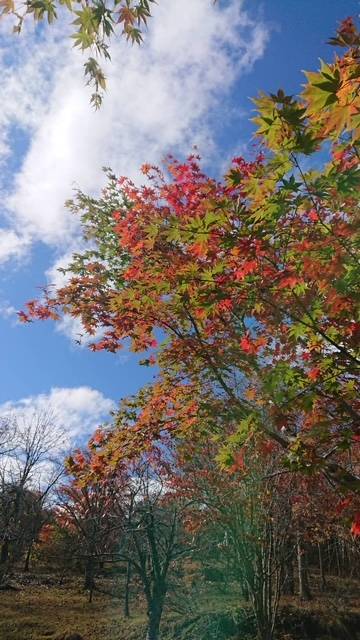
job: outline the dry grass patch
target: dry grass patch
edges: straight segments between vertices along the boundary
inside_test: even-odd
[[[146,622],[146,615],[142,614],[134,616],[127,620],[121,616],[121,601],[102,595],[95,595],[94,600],[91,604],[86,601],[85,595],[75,588],[64,588],[33,586],[16,592],[1,592],[0,597],[1,614],[0,623],[0,640],[46,640],[60,638],[65,632],[78,633],[86,640],[138,640],[140,630],[145,628]]]

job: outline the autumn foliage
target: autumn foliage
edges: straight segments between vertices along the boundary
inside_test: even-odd
[[[344,20],[331,43],[344,51],[315,72],[307,72],[305,88],[297,98],[282,91],[257,97],[255,123],[259,149],[251,159],[236,157],[221,181],[203,173],[198,156],[191,155],[184,163],[169,156],[162,169],[144,164],[144,186],[108,173],[108,187],[98,201],[79,192],[70,207],[81,215],[87,249],[74,257],[67,270],[70,282],[58,290],[47,289],[42,300],[29,302],[21,320],[59,318],[64,313],[80,319],[86,331],[94,336],[93,350],[117,351],[128,338],[135,352],[144,352],[143,365],[156,367],[156,382],[140,392],[138,397],[125,402],[109,452],[116,459],[148,450],[162,439],[179,447],[183,441],[198,445],[210,439],[217,444],[214,455],[222,468],[235,471],[242,466],[245,451],[278,456],[280,469],[305,476],[321,477],[321,483],[336,490],[344,500],[349,492],[358,492],[358,450],[360,435],[358,388],[360,323],[358,301],[360,275],[359,264],[360,35],[351,19]],[[352,534],[359,535],[359,518],[354,499]]]

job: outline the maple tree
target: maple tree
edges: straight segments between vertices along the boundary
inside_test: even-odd
[[[84,566],[84,589],[88,590],[90,603],[95,587],[95,576],[96,566],[106,554],[112,552],[118,541],[118,533],[119,527],[117,505],[125,486],[125,477],[120,473],[109,475],[98,478],[99,472],[102,467],[100,458],[90,448],[76,451],[67,461],[67,466],[69,473],[69,480],[59,487],[55,521],[59,527],[77,538],[77,553]]]
[[[182,163],[169,156],[163,170],[144,164],[147,183],[142,187],[108,172],[109,184],[101,199],[96,200],[80,192],[69,206],[81,216],[88,249],[76,255],[66,271],[71,279],[62,289],[45,291],[43,300],[29,302],[22,320],[56,318],[64,313],[80,319],[86,331],[93,334],[100,328],[104,335],[93,343],[92,349],[117,351],[128,338],[134,351],[145,352],[144,364],[160,368],[156,382],[142,394],[133,418],[137,447],[166,434],[195,441],[209,434],[223,443],[218,458],[221,464],[232,467],[243,447],[280,448],[284,468],[305,474],[320,473],[342,494],[360,488],[355,468],[338,455],[353,449],[360,437],[358,391],[360,322],[358,309],[359,257],[358,213],[359,193],[360,36],[351,18],[342,22],[332,43],[345,49],[344,55],[310,73],[300,97],[288,96],[282,91],[255,99],[257,114],[254,120],[261,149],[254,159],[235,158],[223,180],[216,180],[202,173],[197,156]]]

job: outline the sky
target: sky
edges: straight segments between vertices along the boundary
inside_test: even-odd
[[[139,179],[139,167],[146,162],[157,164],[169,152],[182,159],[196,144],[206,170],[218,177],[233,156],[247,153],[251,148],[253,106],[250,99],[261,90],[274,92],[281,87],[288,93],[298,93],[304,80],[302,71],[316,68],[319,58],[330,60],[334,53],[326,43],[342,18],[359,15],[360,2],[351,0],[217,0],[159,0],[140,48],[129,45],[119,38],[111,44],[112,62],[106,65],[108,89],[102,108],[95,113],[89,105],[89,88],[84,86],[82,71],[85,60],[71,45],[65,22],[36,30],[30,22],[21,36],[13,36],[9,22],[0,21],[0,339],[1,353],[0,415],[51,408],[76,444],[88,436],[99,422],[106,420],[118,401],[150,380],[154,372],[137,364],[140,358],[124,349],[118,354],[94,353],[74,342],[80,329],[74,322],[19,324],[16,313],[26,301],[39,295],[39,286],[62,282],[57,267],[64,265],[81,241],[78,222],[63,205],[77,187],[90,194],[98,194],[105,182],[101,167],[110,165],[117,174]]]

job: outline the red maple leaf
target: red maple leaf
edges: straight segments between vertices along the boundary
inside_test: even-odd
[[[354,517],[351,528],[351,534],[355,537],[356,537],[360,536],[360,512],[357,512]]]
[[[320,375],[321,372],[319,367],[315,367],[309,371],[308,374],[309,379],[316,381]]]

